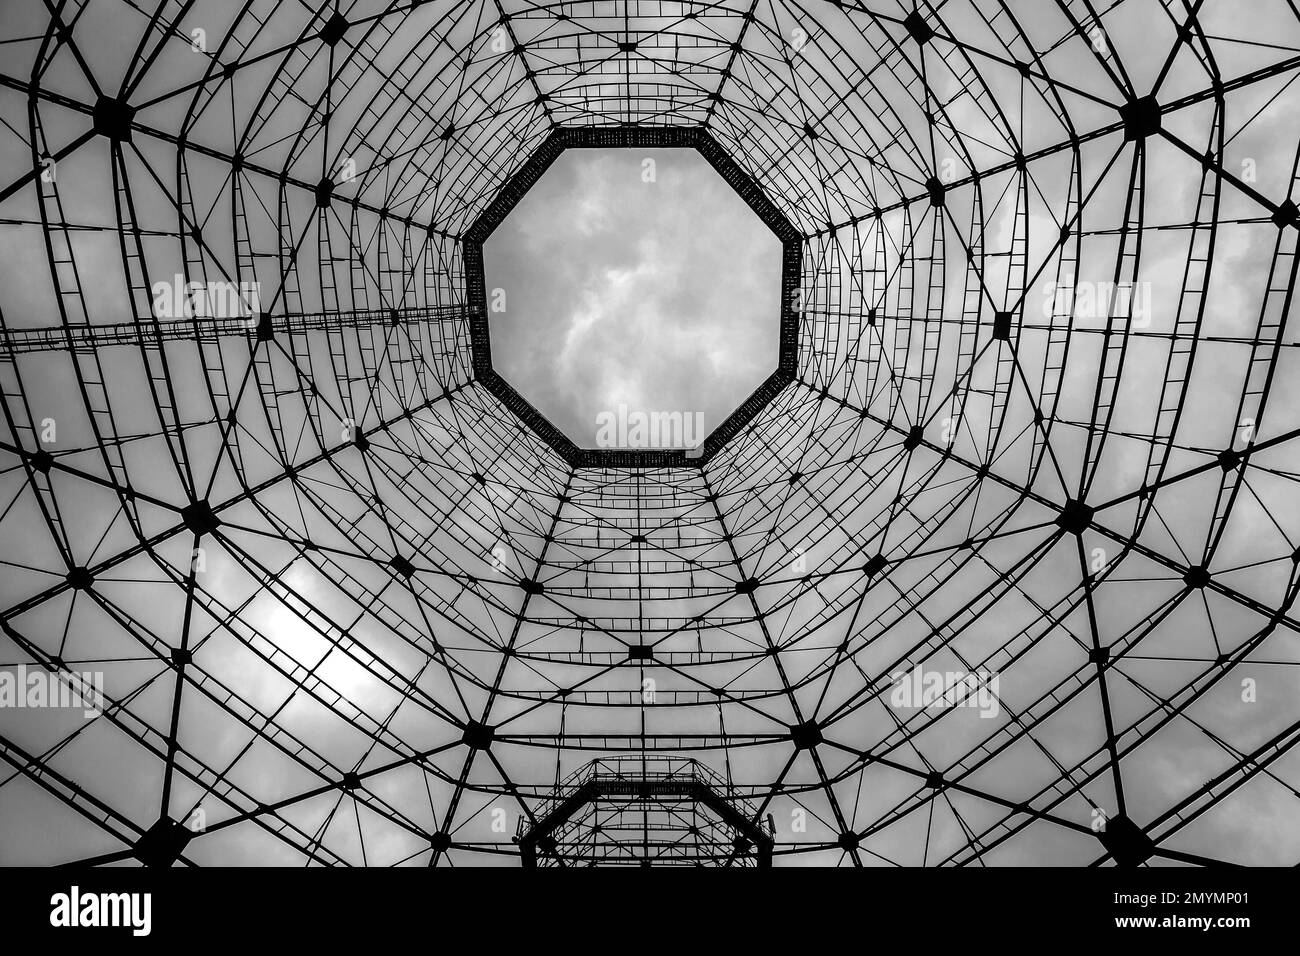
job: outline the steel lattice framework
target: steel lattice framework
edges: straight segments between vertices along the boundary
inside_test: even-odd
[[[519,865],[522,835],[592,760],[692,760],[755,828],[774,820],[773,865],[1247,862],[1300,861],[1296,593],[1300,582],[1295,321],[1300,13],[1292,0],[1120,0],[873,0],[284,2],[13,0],[0,9],[0,227],[5,261],[0,306],[1,663],[52,673],[103,671],[104,713],[0,708],[0,860],[45,862]],[[706,461],[651,469],[568,463],[475,375],[463,239],[501,190],[557,129],[705,130],[800,234],[794,376]],[[155,316],[155,284],[258,283],[260,306],[245,322]],[[999,710],[896,705],[894,692],[913,670],[998,674]]]

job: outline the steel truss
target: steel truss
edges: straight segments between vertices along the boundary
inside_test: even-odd
[[[9,862],[517,865],[568,780],[594,760],[693,761],[708,788],[713,835],[688,842],[678,861],[713,862],[736,830],[772,834],[771,862],[909,865],[1297,862],[1295,602],[1300,576],[1294,304],[1300,232],[1295,76],[1300,64],[1300,18],[1287,0],[1254,4],[1249,18],[1227,3],[958,0],[949,3],[467,2],[40,4],[6,4],[0,214],[7,268],[0,304],[2,663],[52,673],[103,671],[102,715],[0,708],[0,843]],[[476,330],[474,224],[555,137],[618,136],[708,137],[793,231],[799,300],[788,378],[693,463],[567,458],[485,375]],[[178,273],[195,282],[257,283],[271,328],[152,319],[150,287]],[[996,674],[996,710],[898,702],[910,674]],[[619,839],[582,824],[571,839],[592,860],[620,856]]]

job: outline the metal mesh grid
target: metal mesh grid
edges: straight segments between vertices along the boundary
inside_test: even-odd
[[[528,820],[563,779],[598,755],[693,756],[776,825],[776,864],[1295,862],[1297,550],[1294,292],[1297,264],[1295,76],[1300,20],[1292,3],[1196,3],[967,0],[939,4],[368,2],[319,6],[250,3],[6,3],[0,90],[5,287],[1,294],[3,664],[104,672],[103,715],[0,709],[0,832],[9,860],[299,864],[516,863],[518,850],[493,810]],[[704,126],[804,236],[797,377],[702,467],[642,470],[573,468],[502,406],[474,375],[459,237],[556,127]],[[241,330],[155,318],[153,285],[178,274],[190,282],[258,282],[261,306]],[[914,668],[999,675],[999,712],[890,703]]]

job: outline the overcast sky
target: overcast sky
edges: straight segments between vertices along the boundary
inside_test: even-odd
[[[496,231],[484,248],[487,288],[506,290],[506,312],[490,314],[494,366],[527,398],[580,446],[595,447],[596,414],[625,403],[630,411],[703,411],[705,432],[712,430],[776,368],[779,315],[780,244],[695,150],[566,150]],[[654,180],[643,182],[644,161],[653,160]]]
[[[1002,49],[989,1],[946,7],[938,40],[917,45],[891,15],[784,4],[682,21],[614,94],[610,21],[598,13],[514,18],[528,57],[497,53],[478,5],[459,0],[388,10],[377,0],[348,5],[348,37],[325,45],[311,5],[199,3],[155,21],[129,3],[87,3],[66,31],[39,0],[2,0],[5,74],[39,78],[46,97],[0,88],[0,239],[0,325],[28,329],[149,320],[139,281],[257,277],[273,314],[384,308],[384,324],[252,338],[243,334],[18,354],[0,393],[0,666],[104,671],[109,712],[0,706],[0,744],[24,757],[0,775],[0,864],[63,862],[121,851],[163,816],[209,828],[185,850],[196,863],[426,863],[434,831],[453,834],[452,861],[515,866],[514,823],[559,781],[602,751],[690,756],[765,799],[788,865],[848,863],[838,835],[851,826],[869,863],[1089,864],[1103,852],[1091,824],[1120,810],[1167,847],[1238,862],[1290,865],[1300,858],[1296,613],[1300,396],[1291,231],[1268,218],[1295,187],[1300,19],[1284,0],[1198,6],[1195,48],[1174,52],[1185,11],[1136,0],[1101,11],[1102,36],[1054,3],[1025,4],[1011,49]],[[557,116],[604,125],[612,108],[641,123],[716,121],[711,129],[807,234],[800,368],[807,380],[701,469],[571,469],[474,384],[464,325],[421,320],[393,330],[385,310],[454,303],[462,291],[454,237],[499,185],[486,155],[522,156]],[[599,410],[701,410],[712,429],[776,364],[778,245],[693,151],[568,152],[487,245],[487,283],[509,291],[493,332],[498,368],[577,442],[590,446]],[[1142,219],[1139,281],[1150,284],[1151,325],[1043,312],[1049,282],[1113,283],[1134,246],[1129,217]],[[891,674],[994,672],[999,713],[893,704]],[[39,179],[36,132],[55,153],[83,138],[98,93],[128,89],[140,122],[130,147],[93,135]],[[1160,136],[1129,142],[1115,123],[1123,76],[1167,106]],[[1024,322],[1006,342],[989,342],[994,311],[1018,298],[1017,241],[1027,250]],[[312,185],[352,154],[371,172],[319,210]],[[717,109],[697,97],[702,65],[732,61],[732,37],[743,47]],[[867,216],[912,195],[956,161],[943,208],[922,202]],[[222,522],[197,544],[181,510],[205,496]],[[1084,534],[1063,533],[1056,509],[1075,497],[1098,509]],[[903,49],[852,90],[843,63],[876,64],[882,39]],[[462,727],[473,719],[494,728],[491,755],[468,750]],[[788,70],[776,44],[797,21],[810,39]],[[825,746],[796,749],[789,729],[807,718],[824,731]],[[1244,418],[1257,444],[1245,464],[1221,469],[1219,450],[1245,447]],[[1206,171],[1223,168],[1222,206],[1200,200]],[[68,221],[73,268],[42,215]],[[18,455],[38,448],[53,457],[48,477]],[[1044,57],[1027,78],[1013,63],[1032,48]],[[1187,568],[1208,568],[1214,586],[1190,588]],[[659,30],[655,17],[632,17],[631,36]],[[540,86],[566,106],[556,114],[534,101]],[[863,556],[879,553],[889,570],[866,576]],[[635,643],[655,646],[655,661],[632,664]],[[948,55],[951,30],[977,65]],[[210,54],[190,46],[194,26],[207,29]],[[68,586],[79,568],[94,570],[88,591]],[[1023,194],[1012,155],[1030,154]],[[72,32],[90,69],[57,40]],[[881,303],[878,325],[851,321]]]

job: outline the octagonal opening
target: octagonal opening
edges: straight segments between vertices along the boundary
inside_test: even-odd
[[[702,461],[742,427],[793,375],[796,330],[793,299],[798,280],[800,237],[748,177],[699,129],[558,130],[506,185],[465,236],[466,271],[474,332],[475,368],[484,383],[573,464],[655,466]]]
[[[567,150],[552,164],[483,245],[493,366],[522,396],[581,448],[695,448],[778,368],[781,242],[696,150],[679,148],[662,150],[622,149]]]

